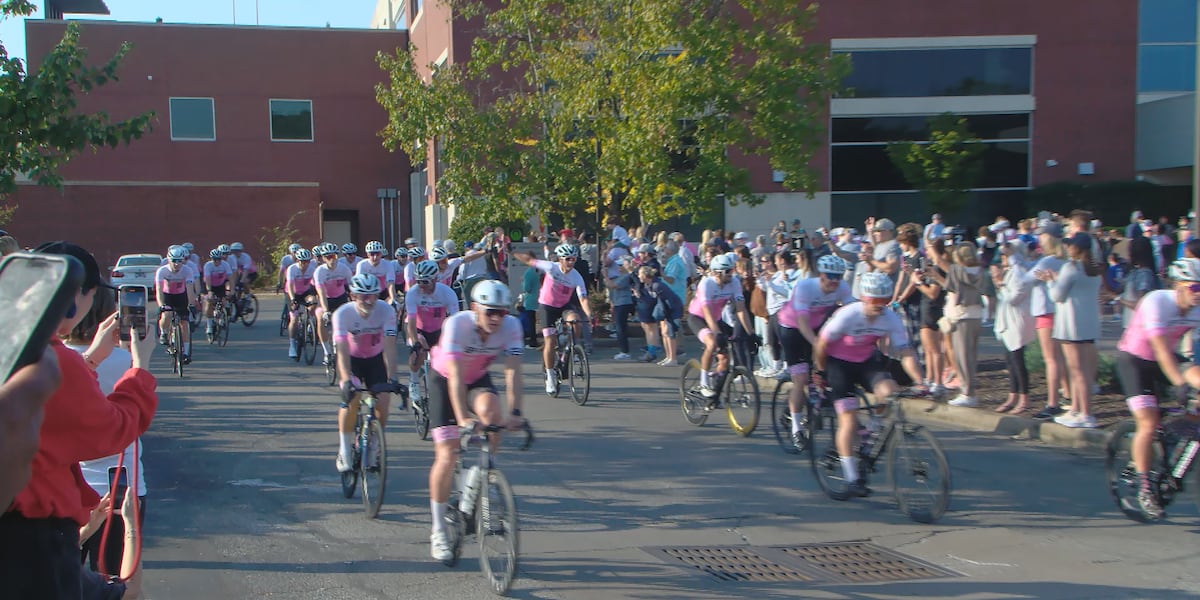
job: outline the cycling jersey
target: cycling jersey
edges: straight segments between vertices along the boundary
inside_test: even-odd
[[[374,265],[368,260],[362,260],[358,262],[356,269],[356,274],[363,274],[368,273],[376,276],[382,282],[384,282],[384,287],[395,283],[395,273],[394,268],[389,261],[381,260],[378,265]]]
[[[820,330],[819,338],[827,342],[827,355],[844,361],[858,363],[867,361],[877,349],[877,342],[881,339],[888,338],[892,352],[907,348],[909,344],[907,333],[899,316],[889,308],[885,308],[882,314],[870,320],[863,311],[865,305],[859,301],[842,307],[833,314]]]
[[[296,263],[296,260],[292,254],[286,254],[280,259],[279,268],[280,271],[285,272],[287,268]]]
[[[376,301],[368,315],[364,317],[358,312],[357,303],[348,303],[340,307],[333,313],[332,326],[335,343],[347,342],[350,358],[370,358],[381,354],[384,349],[384,337],[397,337],[395,310],[386,303]]]
[[[155,287],[158,292],[171,295],[185,294],[188,287],[194,283],[195,279],[195,273],[191,268],[186,265],[182,265],[178,271],[172,271],[170,266],[161,266],[157,271],[155,277]]]
[[[463,383],[472,383],[486,376],[488,367],[499,355],[520,356],[523,352],[523,333],[520,321],[512,315],[505,316],[497,330],[488,336],[486,340],[482,339],[476,321],[476,312],[464,310],[443,321],[441,340],[431,351],[431,364],[434,370],[443,377],[448,377],[450,363],[458,364]]]
[[[799,318],[805,318],[812,330],[816,332],[829,316],[838,306],[855,302],[850,287],[844,280],[839,282],[838,287],[831,293],[822,292],[820,278],[801,279],[792,289],[789,298],[782,306],[778,314],[779,326],[798,329]]]
[[[403,281],[406,291],[411,289],[415,286],[416,272],[416,262],[411,260],[406,264],[404,265],[403,274]]]
[[[344,256],[339,256],[337,261],[339,265],[346,265],[353,273],[357,266],[358,262],[363,259],[357,256],[352,256],[348,258]]]
[[[239,268],[248,274],[253,274],[257,273],[256,265],[249,254],[245,252],[241,252],[240,254],[235,254],[233,255],[236,259]]]
[[[705,277],[698,283],[692,300],[688,306],[688,313],[702,320],[706,319],[703,306],[708,306],[715,320],[720,320],[720,316],[726,304],[738,301],[745,301],[739,276],[733,275],[728,283],[720,285],[711,277]]]
[[[459,306],[459,301],[457,296],[451,288],[441,283],[435,283],[434,291],[427,294],[417,285],[405,295],[405,309],[409,319],[413,319],[417,329],[423,332],[434,332],[441,329],[445,320],[450,316],[458,312]]]
[[[210,288],[220,288],[224,287],[228,279],[232,278],[232,274],[228,269],[228,265],[222,262],[210,262],[204,264],[203,273],[203,280],[206,286]]]
[[[316,268],[311,260],[306,268],[302,268],[300,263],[294,263],[288,267],[285,278],[286,291],[294,296],[304,295],[313,291],[313,279]]]
[[[1200,307],[1194,307],[1183,314],[1176,302],[1176,291],[1167,289],[1148,292],[1139,302],[1134,313],[1119,342],[1117,349],[1147,361],[1158,361],[1150,342],[1151,338],[1165,335],[1168,348],[1175,349],[1178,345],[1180,340],[1187,332],[1200,327]]]
[[[346,295],[348,281],[352,278],[353,274],[349,267],[344,264],[339,263],[332,269],[326,264],[319,265],[314,271],[313,277],[314,283],[322,289],[326,298],[338,298]]]
[[[232,272],[237,273],[239,266],[236,258],[231,254],[224,259],[224,261],[229,267]]]
[[[446,267],[439,272],[438,278],[438,282],[449,286],[453,284],[458,267],[463,263],[463,258],[454,258],[452,259],[448,259]]]
[[[195,269],[200,270],[200,258],[197,254],[193,253],[187,258],[187,262]]]
[[[547,275],[543,280],[538,297],[538,302],[543,305],[558,308],[565,307],[572,298],[572,293],[577,293],[581,302],[587,298],[586,285],[580,273],[574,269],[567,273],[563,271],[559,263],[542,260],[534,260],[533,266]],[[552,327],[553,323],[547,323],[546,327]]]

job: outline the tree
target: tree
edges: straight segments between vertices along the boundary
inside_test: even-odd
[[[953,214],[961,210],[968,202],[970,190],[976,185],[983,173],[983,165],[980,159],[986,148],[969,130],[966,120],[951,113],[944,113],[929,119],[929,142],[894,142],[889,144],[887,150],[890,159],[911,186],[924,194],[934,212]]]
[[[77,96],[117,79],[117,67],[131,46],[126,44],[107,62],[97,67],[85,65],[87,51],[79,46],[79,27],[72,22],[57,46],[48,54],[36,73],[27,74],[21,59],[11,58],[0,41],[0,196],[15,192],[17,175],[26,174],[40,185],[61,186],[60,167],[85,148],[115,147],[139,138],[149,129],[154,113],[149,112],[115,124],[106,113],[80,114],[77,110]],[[2,0],[0,4],[0,18],[31,15],[36,9],[29,0]]]
[[[630,0],[617,4],[605,1],[510,0],[494,10],[469,0],[450,0],[458,18],[480,18],[483,26],[466,63],[431,67],[429,82],[421,78],[410,47],[378,58],[390,80],[377,87],[377,99],[390,115],[382,134],[385,146],[404,150],[416,164],[426,160],[426,143],[433,140],[439,198],[457,203],[456,214],[472,213],[520,218],[557,216],[568,222],[635,211],[645,223],[683,215],[705,220],[724,198],[732,204],[762,202],[751,190],[749,173],[730,151],[767,157],[772,167],[785,173],[787,188],[813,192],[819,179],[807,163],[823,142],[824,110],[847,64],[804,38],[814,22],[816,6],[792,0]]]

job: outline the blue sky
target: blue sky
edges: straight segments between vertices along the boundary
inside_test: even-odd
[[[159,16],[167,23],[230,24],[234,22],[236,4],[236,22],[240,25],[255,25],[255,0],[104,0],[112,15],[107,16],[87,15],[66,15],[68,19],[97,19],[142,22],[154,22]],[[297,26],[324,27],[327,23],[338,28],[368,28],[376,4],[375,0],[258,0],[258,24],[266,26]],[[0,22],[0,37],[10,56],[25,58],[24,18],[7,18]],[[30,18],[43,19],[41,9],[43,2],[34,1],[39,10]]]

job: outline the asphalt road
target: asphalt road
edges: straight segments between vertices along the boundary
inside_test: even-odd
[[[952,465],[955,488],[950,512],[936,525],[915,524],[902,515],[881,483],[873,497],[837,504],[820,494],[805,461],[780,453],[766,425],[748,439],[739,438],[716,417],[699,429],[683,421],[675,391],[677,369],[611,361],[613,350],[602,345],[593,356],[593,397],[586,407],[543,395],[538,356],[526,356],[526,413],[538,431],[538,443],[528,452],[505,451],[498,460],[515,487],[522,523],[520,575],[511,595],[518,598],[821,598],[844,599],[929,598],[1200,598],[1200,518],[1189,498],[1172,507],[1170,522],[1146,526],[1126,520],[1108,500],[1100,457],[983,434],[938,430]],[[359,498],[343,499],[334,465],[336,392],[324,384],[321,367],[297,365],[286,358],[286,341],[278,335],[279,299],[265,294],[260,322],[248,329],[236,324],[226,349],[196,344],[193,364],[183,379],[171,375],[165,354],[156,355],[160,410],[144,441],[148,496],[144,555],[148,598],[176,600],[227,598],[347,599],[487,597],[473,547],[453,570],[429,559],[427,475],[433,449],[416,437],[409,415],[393,413],[389,427],[389,479],[385,505],[378,519],[365,519]],[[888,583],[788,582],[725,582],[645,548],[671,546],[783,546],[864,540],[949,570],[952,577]]]

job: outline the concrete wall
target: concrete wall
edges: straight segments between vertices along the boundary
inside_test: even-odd
[[[752,238],[760,234],[767,234],[779,220],[785,220],[789,226],[794,218],[802,219],[802,227],[808,230],[830,225],[831,217],[830,194],[826,192],[818,192],[812,199],[802,193],[789,192],[766,193],[764,203],[753,207],[742,204],[735,206],[725,205],[725,230],[735,232],[746,231]]]

